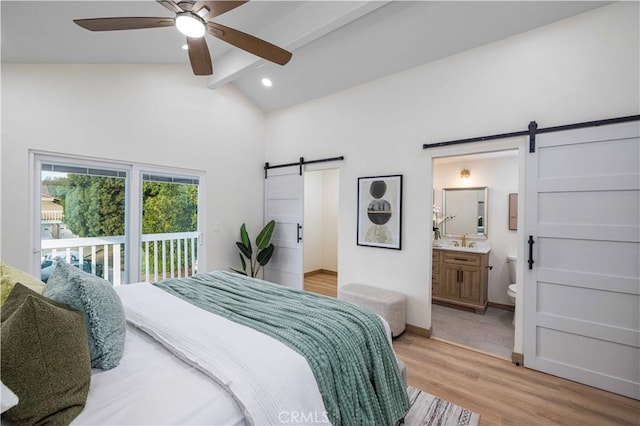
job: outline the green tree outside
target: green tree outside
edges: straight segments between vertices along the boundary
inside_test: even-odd
[[[143,182],[143,234],[174,232],[189,232],[197,230],[197,187],[193,185],[187,185],[151,182]]]
[[[69,174],[67,177],[45,180],[49,193],[59,197],[64,208],[64,222],[72,233],[80,237],[97,237],[120,236],[125,234],[125,179],[119,178]],[[198,210],[198,187],[194,185],[143,181],[143,213],[142,234],[149,234],[183,232],[192,232],[197,230]],[[154,244],[150,243],[149,265],[146,264],[146,256],[142,256],[142,272],[154,271]],[[171,242],[165,242],[166,264],[170,269],[170,260]],[[188,252],[188,269],[192,271],[190,246]],[[173,241],[173,250],[177,257],[178,241]],[[162,256],[162,243],[157,246],[159,257]],[[174,269],[179,263],[174,256]],[[184,268],[184,251],[181,259]],[[162,258],[157,261],[162,264]]]
[[[197,231],[198,210],[197,210],[198,190],[197,186],[168,183],[149,182],[145,181],[143,185],[143,234],[167,233],[176,232],[190,232]],[[194,267],[191,263],[191,247],[182,245],[181,262],[177,258],[179,241],[175,240],[162,243],[157,246],[159,263],[162,264],[163,243],[164,244],[165,264],[170,268],[171,257],[170,255],[172,248],[174,253],[173,265],[175,270],[180,263],[184,266],[185,251],[187,251],[187,267],[190,273],[194,273]],[[143,272],[154,271],[155,245],[150,244],[148,266],[146,256],[142,260]],[[193,258],[197,258],[197,244]],[[158,264],[158,270],[163,268]]]
[[[63,198],[65,222],[71,232],[80,237],[99,237],[124,235],[125,204],[124,193],[125,183],[124,179],[70,174],[66,179],[66,187],[58,186],[60,194],[55,194]]]

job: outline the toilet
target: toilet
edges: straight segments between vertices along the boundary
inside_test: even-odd
[[[516,301],[517,293],[516,274],[516,270],[517,260],[516,256],[509,255],[507,258],[507,263],[509,271],[510,283],[511,283],[508,287],[507,294],[515,305]],[[516,325],[515,324],[515,307],[514,310],[514,318],[512,324]]]

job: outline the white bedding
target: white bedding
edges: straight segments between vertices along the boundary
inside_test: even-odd
[[[149,315],[162,319],[176,330],[186,330],[193,343],[200,345],[205,334],[212,341],[233,340],[253,359],[254,367],[262,368],[268,381],[263,388],[240,390],[251,393],[250,398],[259,398],[258,404],[263,404],[275,383],[275,391],[290,395],[293,388],[295,401],[286,401],[286,410],[324,410],[320,394],[311,371],[303,357],[271,337],[204,311],[148,284],[133,284],[118,288],[128,321],[124,354],[119,366],[109,371],[94,369],[86,407],[72,423],[80,425],[158,425],[181,424],[238,425],[250,424],[252,420],[246,421],[247,407],[238,404],[226,388],[237,388],[241,383],[232,383],[224,374],[225,366],[237,360],[223,358],[228,355],[220,352],[220,348],[207,347],[204,352],[223,374],[215,380],[200,370],[207,359],[183,361],[184,353],[171,352],[155,339],[162,337],[152,332],[153,337],[131,323],[145,327],[141,316]],[[270,353],[265,347],[282,346],[285,352]],[[281,423],[260,418],[253,418],[256,424]],[[208,322],[200,332],[194,328],[194,323]],[[391,333],[387,322],[382,320],[390,341]],[[305,365],[306,372],[300,372],[300,363]],[[283,407],[273,407],[275,415]],[[187,316],[182,309],[191,312]],[[218,356],[210,357],[217,351]],[[173,343],[164,341],[171,347]],[[237,335],[245,336],[238,340]]]
[[[280,424],[291,413],[305,413],[320,422],[324,419],[325,411],[323,400],[311,368],[304,357],[279,341],[262,333],[201,309],[156,287],[145,284],[132,284],[119,287],[117,291],[123,303],[127,321],[149,334],[175,355],[199,369],[229,391],[241,407],[247,423],[259,425]]]
[[[177,358],[148,335],[128,324],[124,354],[119,366],[107,371],[96,369],[92,371],[91,384],[86,406],[73,423],[79,425],[172,425],[197,424],[241,426],[245,424],[242,412],[229,393],[200,371]]]

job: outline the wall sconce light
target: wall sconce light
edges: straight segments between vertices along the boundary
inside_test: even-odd
[[[463,168],[460,174],[460,176],[462,179],[466,179],[470,178],[470,171],[468,169],[464,168]]]

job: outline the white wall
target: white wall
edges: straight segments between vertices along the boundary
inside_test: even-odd
[[[29,250],[29,150],[35,150],[202,170],[206,172],[207,226],[205,233],[207,269],[225,269],[239,264],[234,242],[239,238],[239,226],[245,221],[252,236],[261,229],[263,211],[264,115],[233,86],[226,86],[214,91],[206,88],[206,79],[195,78],[186,66],[92,65],[12,65],[2,64],[2,144],[1,148],[2,200],[1,242],[4,261],[19,268],[28,269],[31,256]],[[221,231],[213,232],[218,223]]]
[[[332,271],[337,271],[337,253],[338,213],[338,168],[306,172],[304,176],[304,199],[304,232],[303,236],[304,250],[304,273],[322,269]]]
[[[267,117],[267,158],[275,163],[290,161],[291,152],[309,159],[345,155],[340,169],[339,262],[339,286],[352,282],[361,282],[402,292],[408,296],[408,323],[426,328],[430,327],[430,300],[428,280],[431,262],[427,241],[431,238],[430,216],[431,212],[431,165],[423,148],[422,143],[522,130],[534,119],[543,127],[640,113],[638,2],[623,2],[614,4],[507,39],[271,114]],[[359,176],[385,175],[404,174],[402,251],[356,246],[356,183]]]
[[[323,231],[323,176],[322,171],[314,171],[304,173],[304,228],[303,232],[304,256],[304,271],[305,273],[323,269],[322,265]]]
[[[323,243],[322,255],[323,269],[337,272],[338,268],[338,229],[339,199],[338,195],[339,185],[339,173],[338,169],[329,169],[322,172],[323,176],[323,236],[322,245]]]
[[[517,231],[509,231],[508,226],[508,193],[518,193],[518,156],[505,157],[470,161],[462,159],[455,162],[440,163],[436,160],[434,167],[434,186],[435,194],[434,205],[442,207],[442,188],[477,187],[488,186],[488,216],[486,220],[488,235],[487,241],[491,244],[491,251],[489,255],[489,264],[494,268],[489,271],[488,292],[488,300],[495,303],[513,305],[506,293],[510,281],[506,260],[507,255],[516,255],[517,245]],[[461,183],[460,172],[463,166],[470,170],[471,175],[467,182]]]

